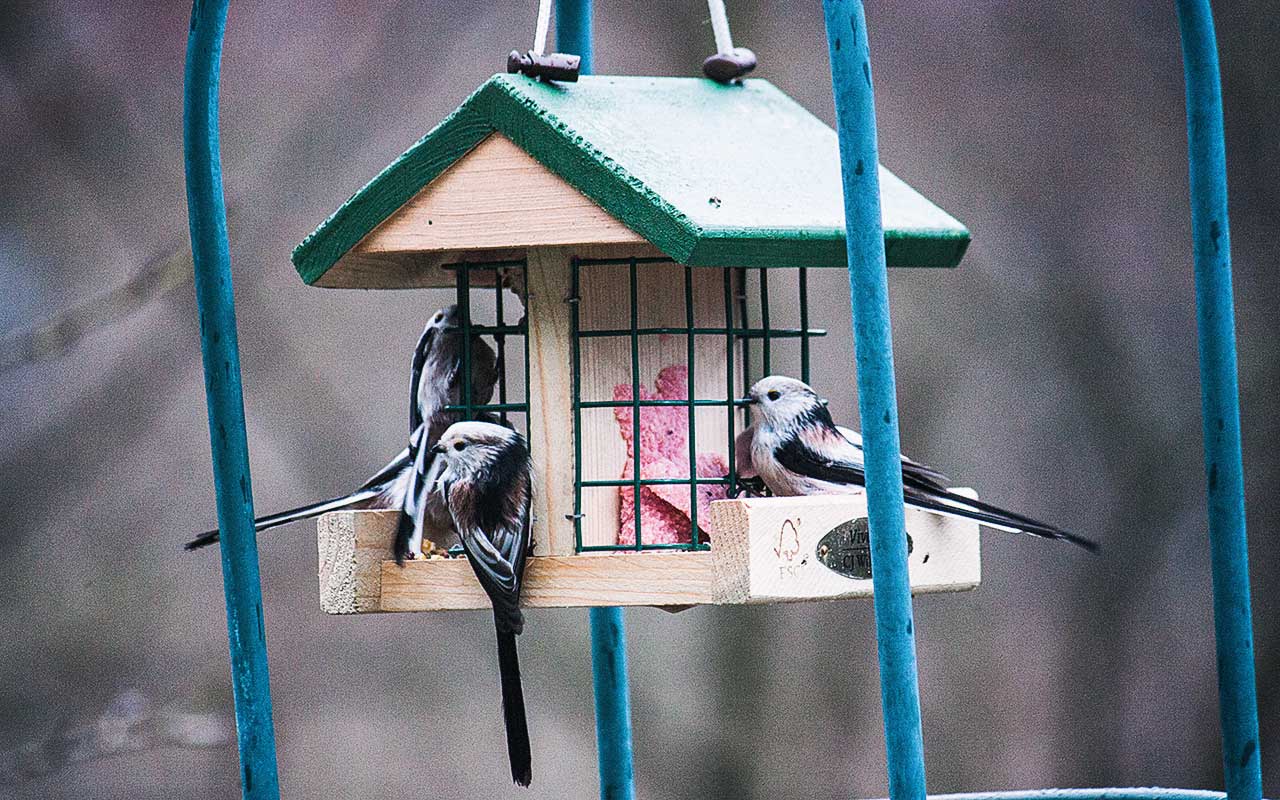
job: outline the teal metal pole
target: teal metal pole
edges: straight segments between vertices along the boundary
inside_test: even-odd
[[[875,112],[864,9],[860,0],[823,0],[832,76],[842,173],[859,405],[866,461],[868,511],[873,572],[874,604],[890,796],[891,800],[925,800],[926,788],[911,598],[908,573],[896,397],[885,255],[881,213]]]
[[[238,741],[243,798],[276,800],[279,796],[274,737],[245,424],[219,149],[218,116],[219,71],[228,0],[196,0],[193,7],[186,59],[184,106],[184,144],[187,196],[216,495]]]
[[[620,608],[591,608],[590,613],[591,645],[593,670],[600,795],[602,800],[631,800],[635,797],[633,771],[631,722],[623,615]]]
[[[1225,785],[1230,800],[1259,800],[1262,790],[1248,562],[1228,217],[1225,150],[1219,68],[1212,14],[1208,0],[1176,0],[1185,71],[1191,203],[1202,409],[1218,677]]]
[[[557,48],[560,52],[580,55],[580,74],[589,74],[592,70],[592,0],[556,0],[555,13],[555,23],[557,35]]]
[[[624,621],[622,609],[614,607],[596,607],[589,610],[600,793],[602,800],[634,800],[634,787],[631,721]],[[580,55],[580,73],[589,74],[592,68],[592,0],[556,0],[555,17],[558,51]]]

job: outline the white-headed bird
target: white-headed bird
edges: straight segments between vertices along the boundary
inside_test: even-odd
[[[736,442],[740,474],[756,475],[775,496],[789,496],[852,493],[865,488],[864,458],[861,437],[854,431],[836,426],[821,398],[805,383],[788,377],[771,376],[754,383],[747,398],[753,411],[754,423]],[[1091,551],[1098,549],[1096,543],[1062,529],[1004,509],[948,491],[945,475],[905,457],[901,458],[905,505],[973,520],[1000,530],[1068,541]]]
[[[466,555],[480,583],[492,602],[495,623],[507,748],[514,782],[527,787],[531,779],[531,753],[515,637],[523,631],[524,619],[519,604],[525,566],[531,543],[531,466],[527,445],[520,433],[490,422],[458,422],[447,428],[432,450],[442,466],[438,483]]]

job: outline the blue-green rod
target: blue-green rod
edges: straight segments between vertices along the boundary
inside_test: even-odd
[[[593,67],[592,27],[592,0],[556,0],[555,11],[555,23],[557,38],[557,50],[564,53],[576,54],[580,56],[580,74],[591,74]]]
[[[592,645],[592,655],[600,793],[602,800],[632,800],[634,793],[631,724],[623,616],[622,609],[615,607],[596,607],[589,610]],[[577,54],[581,57],[580,72],[588,75],[593,67],[592,0],[557,0],[555,10],[557,49],[561,52]],[[639,490],[634,497],[639,518]]]
[[[1203,428],[1222,743],[1226,790],[1230,800],[1259,800],[1262,790],[1259,735],[1248,563],[1237,366],[1229,237],[1226,168],[1220,76],[1212,13],[1208,0],[1176,0],[1185,72],[1192,226]]]
[[[231,665],[243,798],[274,800],[279,797],[274,736],[245,423],[219,147],[218,108],[220,63],[228,0],[197,0],[193,7],[186,59],[184,103],[184,144],[187,197],[211,443]]]
[[[885,255],[881,215],[876,128],[865,14],[860,0],[824,0],[823,4],[833,84],[842,174],[859,406],[866,461],[867,496],[873,569],[874,604],[890,798],[894,800],[924,800],[926,791],[916,659],[906,547],[897,410]]]

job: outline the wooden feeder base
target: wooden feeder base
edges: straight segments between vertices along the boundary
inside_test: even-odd
[[[870,577],[847,577],[822,564],[819,554],[828,534],[839,526],[866,517],[865,495],[792,498],[769,498],[719,501],[712,504],[713,548],[700,552],[652,551],[530,557],[522,597],[525,607],[679,606],[810,601],[872,596]],[[331,614],[488,609],[490,605],[465,558],[415,560],[399,568],[391,557],[396,511],[338,511],[320,516],[318,523],[320,605]],[[962,591],[976,587],[981,582],[978,524],[907,508],[906,523],[912,546],[909,561],[912,593]],[[859,558],[849,559],[857,574]]]

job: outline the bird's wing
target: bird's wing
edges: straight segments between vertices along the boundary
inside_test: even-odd
[[[933,468],[915,461],[907,456],[900,454],[902,465],[904,480],[914,480],[921,485],[930,487],[940,491],[945,491],[949,480],[946,475]],[[859,450],[863,450],[863,441],[861,436],[858,432],[846,427],[838,426],[837,431]]]
[[[848,485],[865,485],[865,473],[861,449],[843,436],[836,429],[823,426],[812,426],[804,429],[786,441],[774,454],[783,467],[796,474],[830,483]]]
[[[472,343],[471,353],[472,361],[472,405],[483,405],[489,403],[492,399],[495,387],[498,381],[500,371],[505,367],[497,362],[497,358],[493,349],[480,336],[474,336]],[[461,386],[458,393],[461,395]]]
[[[520,577],[522,573],[530,537],[529,514],[528,503],[515,518],[502,518],[487,530],[479,525],[479,514],[458,514],[460,509],[473,508],[486,500],[471,496],[478,492],[470,483],[454,483],[445,485],[446,495],[462,545],[481,583],[496,604],[502,599],[509,599],[514,606],[518,598]]]
[[[409,426],[411,434],[423,423],[419,398],[421,379],[431,342],[434,337],[435,329],[428,326],[420,336],[414,351],[411,368]]]

